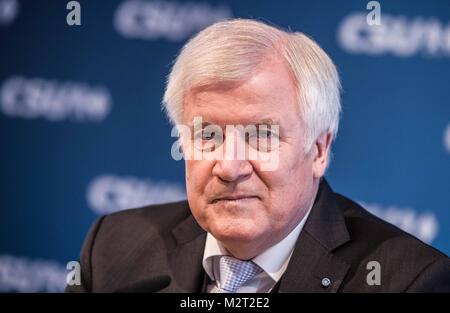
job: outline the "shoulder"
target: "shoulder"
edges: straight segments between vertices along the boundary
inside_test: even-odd
[[[176,240],[173,234],[173,230],[191,215],[187,201],[181,201],[179,202],[156,205],[151,205],[143,207],[125,210],[100,217],[94,225],[92,226],[83,246],[83,253],[99,263],[115,260],[115,262],[122,263],[117,260],[127,259],[128,261],[143,253],[151,253],[161,250],[167,250],[173,248],[176,244]]]
[[[421,287],[416,291],[432,291],[434,287],[446,291],[450,286],[450,259],[443,253],[393,225],[375,216],[353,201],[336,193],[336,199],[339,206],[343,211],[345,222],[351,239],[348,243],[338,249],[337,253],[350,264],[353,269],[348,278],[368,275],[368,262],[376,261],[380,266],[383,278],[388,279],[391,290],[405,291],[416,289],[412,288],[420,283]],[[425,287],[424,282],[432,284]]]
[[[187,200],[176,202],[163,204],[149,205],[137,208],[128,209],[103,216],[97,221],[100,223],[102,233],[106,231],[116,233],[118,236],[133,233],[142,233],[142,231],[160,233],[176,226],[181,221],[190,215],[190,211]]]
[[[81,286],[69,287],[66,291],[73,292],[113,290],[123,282],[141,277],[144,270],[156,264],[152,263],[155,255],[162,251],[170,250],[177,245],[172,231],[175,227],[191,215],[187,201],[181,201],[172,203],[146,206],[122,211],[103,216],[97,219],[85,239],[80,257],[83,282]]]
[[[340,194],[336,194],[337,201],[343,212],[347,228],[352,239],[358,242],[363,242],[367,249],[375,249],[385,246],[391,248],[396,248],[403,253],[409,251],[412,253],[415,251],[420,252],[422,256],[427,256],[431,258],[442,257],[446,257],[443,253],[423,242],[414,236],[387,222],[379,218],[372,214],[355,202]],[[395,251],[390,252],[395,254]]]

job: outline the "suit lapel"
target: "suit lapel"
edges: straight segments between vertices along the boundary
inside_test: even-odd
[[[168,286],[156,292],[171,292],[200,292],[201,290],[204,278],[204,272],[202,264],[203,251],[205,246],[206,237],[206,233],[197,223],[190,213],[186,217],[171,230],[160,235],[165,241],[165,249],[159,249],[155,252],[143,249],[138,261],[134,264],[141,264],[141,267],[134,267],[138,273],[131,278],[129,272],[124,272],[123,277],[114,277],[115,281],[109,284],[113,290],[128,289],[123,286],[135,286],[144,281],[151,280],[156,277],[168,275],[171,280]],[[186,201],[186,207],[188,211],[189,208]],[[150,245],[147,249],[153,249]],[[126,261],[127,264],[132,262]]]
[[[350,240],[343,214],[338,206],[333,192],[324,179],[320,184],[317,196],[309,217],[297,241],[287,269],[280,282],[278,292],[337,292],[350,266],[344,261],[332,253],[332,251]],[[321,281],[326,278],[330,279],[331,284],[325,288]]]
[[[206,238],[206,233],[197,223],[190,213],[189,216],[171,231],[176,241],[176,247],[167,252],[167,260],[169,276],[172,280],[169,286],[160,292],[200,292],[202,287],[205,273],[202,264],[202,260]]]

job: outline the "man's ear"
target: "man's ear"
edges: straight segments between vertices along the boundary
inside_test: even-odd
[[[332,139],[332,134],[329,132],[323,132],[316,140],[313,148],[314,152],[313,167],[313,174],[314,178],[320,178],[324,175],[328,165]]]

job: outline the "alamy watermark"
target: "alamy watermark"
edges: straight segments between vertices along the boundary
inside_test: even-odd
[[[77,1],[69,1],[66,6],[66,10],[70,10],[66,17],[66,19],[67,25],[72,26],[76,25],[79,26],[81,25],[81,6],[79,2]]]
[[[76,285],[77,286],[81,285],[81,270],[80,263],[76,261],[71,261],[67,263],[66,268],[69,272],[66,276],[66,282],[68,286],[72,286]]]
[[[366,268],[369,272],[366,277],[366,281],[369,286],[380,286],[381,284],[381,266],[379,262],[375,261],[371,261],[367,263]]]
[[[366,8],[368,10],[372,10],[367,14],[366,18],[366,21],[369,26],[380,26],[381,24],[381,6],[379,2],[377,1],[370,1],[369,3],[368,1]]]
[[[197,116],[193,118],[193,123],[189,125],[180,124],[173,127],[171,136],[180,138],[173,145],[171,151],[172,158],[176,160],[256,160],[260,162],[262,171],[273,171],[278,168],[279,160],[279,125],[270,120],[262,120],[246,125],[226,125],[224,128],[216,124],[204,123],[201,117]]]

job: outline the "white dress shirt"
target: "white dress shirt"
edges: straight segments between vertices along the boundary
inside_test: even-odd
[[[266,250],[252,259],[252,261],[262,268],[262,271],[246,282],[236,291],[239,293],[265,293],[270,292],[283,275],[287,267],[299,235],[309,215],[311,208],[310,208],[298,225],[283,239],[279,242]],[[207,286],[207,292],[215,293],[219,291],[217,283],[220,279],[220,257],[223,255],[231,255],[216,238],[208,232],[207,235],[202,265],[212,282]]]

